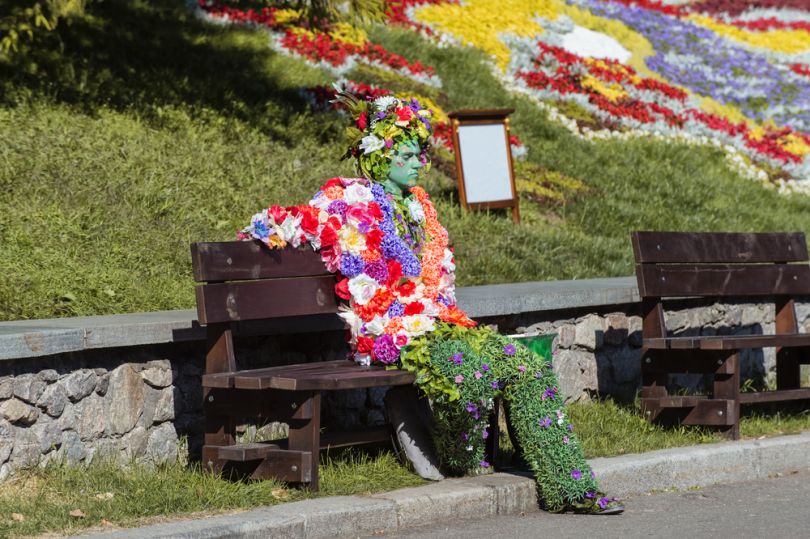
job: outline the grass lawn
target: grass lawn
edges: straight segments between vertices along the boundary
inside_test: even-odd
[[[297,93],[301,87],[331,82],[329,74],[271,51],[262,31],[206,25],[192,17],[181,0],[151,1],[89,2],[86,14],[42,35],[12,61],[0,61],[0,271],[0,320],[130,312],[192,307],[194,301],[188,245],[193,241],[230,239],[261,206],[304,202],[327,177],[353,174],[349,164],[340,162],[343,120],[332,113],[313,112]],[[575,138],[526,99],[505,92],[475,49],[438,48],[409,31],[381,26],[370,29],[370,37],[393,51],[434,66],[445,87],[431,94],[445,110],[469,107],[513,107],[512,127],[529,148],[529,162],[518,168],[518,179],[527,187],[545,173],[580,181],[584,188],[555,202],[534,203],[530,187],[524,189],[519,227],[503,212],[471,213],[460,210],[452,180],[435,167],[426,181],[457,251],[459,285],[629,275],[633,273],[629,231],[642,229],[757,231],[772,230],[810,231],[810,198],[783,197],[729,171],[720,151],[646,140],[587,142]],[[359,68],[349,77],[404,90],[413,83]]]
[[[201,472],[198,467],[184,462],[153,468],[135,465],[125,470],[114,464],[96,462],[87,467],[52,465],[43,469],[26,472],[0,485],[0,536],[25,536],[50,532],[63,534],[76,533],[88,527],[105,528],[144,525],[198,513],[206,515],[306,499],[318,496],[361,495],[418,485],[426,483],[399,463],[391,452],[385,451],[369,453],[358,450],[349,450],[322,457],[321,490],[317,495],[303,489],[293,489],[274,481],[250,482],[229,481]],[[589,404],[573,404],[568,409],[587,458],[610,456],[721,441],[721,437],[706,430],[692,427],[665,428],[647,423],[633,406],[606,401]],[[764,410],[757,412],[746,411],[741,423],[742,438],[755,438],[795,433],[810,429],[810,413],[783,413]],[[513,451],[505,435],[502,446],[504,460],[508,459]]]

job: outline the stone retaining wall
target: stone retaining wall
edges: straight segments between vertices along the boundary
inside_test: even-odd
[[[0,479],[4,479],[18,469],[44,465],[56,459],[71,463],[88,462],[103,455],[124,462],[134,459],[157,463],[176,459],[181,440],[186,437],[192,458],[199,450],[201,443],[201,387],[204,349],[200,341],[103,349],[0,361]],[[482,320],[497,326],[502,333],[553,332],[558,334],[553,362],[562,390],[572,401],[610,395],[623,400],[632,400],[640,384],[641,323],[637,303],[608,307],[526,313]],[[708,335],[766,333],[774,331],[774,306],[747,302],[703,306],[685,302],[667,315],[669,331],[685,335],[685,328],[698,327],[688,333]],[[270,359],[284,363],[334,359],[346,355],[341,331],[317,334],[251,338],[240,341],[238,356],[244,368],[265,363]],[[383,420],[383,389],[331,393],[324,400],[324,425],[335,428],[380,424]],[[743,376],[763,386],[773,379],[774,350],[745,350],[742,355]],[[242,429],[246,438],[284,434],[285,426],[277,424],[261,427],[249,426]],[[675,385],[700,386],[703,378],[682,376],[672,379]],[[804,303],[798,308],[801,328],[810,322],[810,304]]]

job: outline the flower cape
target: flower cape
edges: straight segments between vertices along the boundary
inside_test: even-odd
[[[423,238],[399,237],[397,225],[404,217],[399,206],[385,192],[382,186],[363,178],[332,178],[321,187],[308,204],[289,207],[272,206],[253,216],[250,225],[239,233],[240,240],[260,240],[270,248],[299,247],[307,244],[319,252],[327,270],[337,275],[336,295],[348,301],[339,314],[349,327],[349,339],[355,361],[362,364],[394,364],[399,360],[400,352],[414,338],[433,331],[436,319],[469,328],[476,324],[456,306],[454,278],[455,266],[452,253],[448,247],[448,234],[437,219],[436,212],[426,192],[415,186],[406,207],[411,222],[417,219]]]

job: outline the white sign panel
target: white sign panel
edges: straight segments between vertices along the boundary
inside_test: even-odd
[[[514,199],[510,175],[509,148],[506,142],[505,128],[504,124],[485,124],[481,125],[459,125],[458,135],[463,174],[465,197],[468,204]]]

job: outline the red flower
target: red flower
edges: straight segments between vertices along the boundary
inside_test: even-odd
[[[337,234],[334,228],[330,226],[324,226],[320,233],[320,242],[322,247],[328,247],[333,245],[337,242],[338,238]]]
[[[357,350],[359,353],[370,354],[372,351],[374,342],[372,338],[364,336],[357,337]]]
[[[424,304],[417,302],[411,302],[405,306],[404,313],[407,316],[415,315],[420,314],[424,311]]]
[[[394,260],[389,260],[387,264],[388,274],[387,287],[392,288],[398,284],[403,275],[402,270],[402,266],[398,261]]]
[[[416,286],[413,281],[407,281],[398,287],[397,291],[400,296],[407,297],[411,295],[414,291]]]
[[[363,112],[358,118],[356,121],[357,127],[361,130],[365,130],[367,126],[367,113]]]
[[[308,211],[303,213],[303,217],[300,225],[302,230],[306,233],[312,236],[316,234],[319,224],[319,220],[313,211]]]
[[[383,235],[382,231],[378,229],[371,229],[366,235],[366,245],[367,249],[372,250],[379,250],[379,249]]]
[[[268,213],[273,219],[276,224],[281,224],[284,220],[288,213],[286,209],[282,207],[277,205],[273,205],[268,209]]]
[[[397,115],[399,121],[403,121],[408,122],[413,116],[413,112],[410,108],[406,107],[402,107],[394,110]]]
[[[323,191],[331,187],[336,186],[343,187],[343,183],[341,179],[337,177],[328,180],[324,183],[320,190]]]
[[[340,279],[335,286],[335,292],[337,296],[345,300],[349,300],[351,296],[349,290],[348,285],[349,279],[345,277]]]

